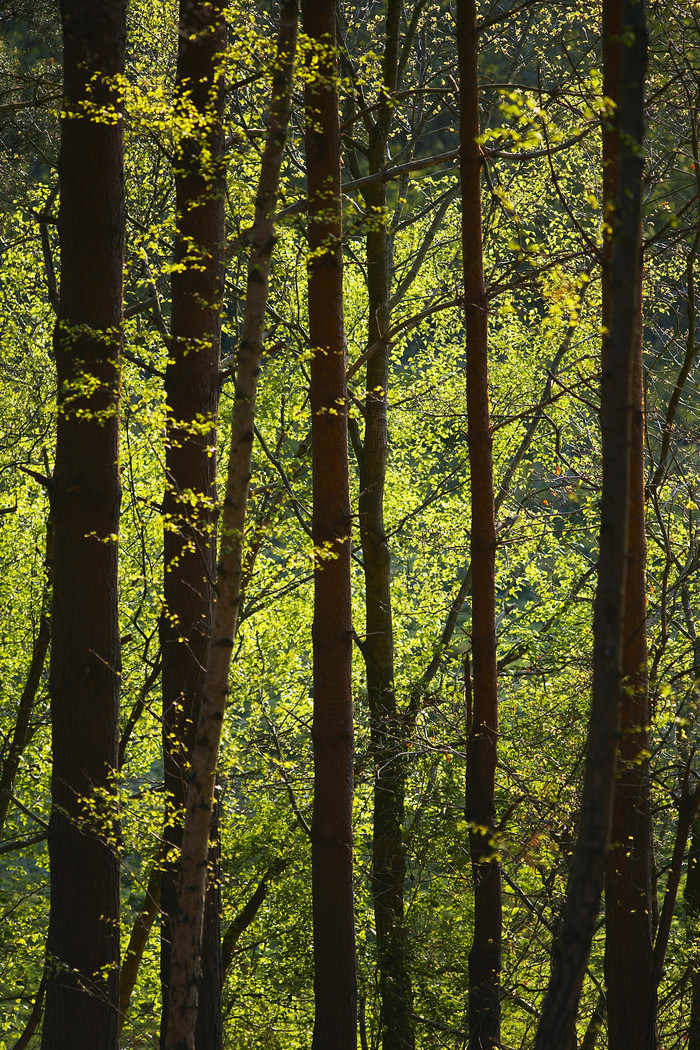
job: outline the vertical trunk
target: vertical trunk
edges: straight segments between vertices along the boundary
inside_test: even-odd
[[[604,340],[601,386],[601,418],[603,471],[599,562],[593,626],[594,642],[592,699],[578,836],[570,873],[564,918],[536,1040],[537,1050],[562,1046],[562,1039],[574,1031],[578,1002],[596,921],[607,864],[620,728],[620,701],[623,682],[623,623],[629,513],[631,428],[633,414],[632,389],[639,320],[641,198],[644,84],[647,54],[644,4],[639,0],[604,0],[604,26],[621,25],[626,47],[621,48],[619,101],[615,111],[617,178],[610,255],[604,262],[609,290],[609,317]]]
[[[117,760],[120,655],[117,598],[119,487],[119,353],[121,344],[124,219],[122,126],[119,98],[107,80],[124,72],[125,2],[117,0],[97,6],[85,0],[63,0],[61,7],[64,42],[64,114],[61,125],[59,237],[61,256],[60,306],[54,338],[58,391],[56,454],[51,491],[51,511],[54,528],[54,575],[50,677],[52,736],[52,812],[50,823],[51,906],[47,946],[47,994],[42,1040],[44,1050],[116,1050],[118,1025],[119,897],[118,817],[114,778]],[[114,115],[112,120],[91,116],[91,108]]]
[[[496,850],[495,778],[497,755],[498,711],[495,611],[495,562],[496,544],[492,444],[489,409],[487,304],[484,287],[481,206],[481,153],[478,145],[479,127],[476,10],[475,0],[459,0],[457,7],[457,29],[460,94],[460,167],[462,202],[462,246],[465,302],[468,447],[471,481],[472,648],[473,669],[473,708],[467,746],[466,816],[469,827],[470,851],[474,883],[474,934],[469,959],[469,1048],[493,1048],[500,1044],[500,984],[502,917],[500,867]]]
[[[171,941],[168,1020],[165,1044],[168,1050],[194,1050],[198,999],[198,979],[201,955],[208,848],[211,827],[217,759],[228,690],[229,673],[241,599],[242,551],[251,470],[254,416],[261,359],[270,262],[274,238],[273,217],[275,213],[280,170],[290,112],[297,37],[297,0],[281,0],[280,25],[271,96],[269,125],[255,202],[255,218],[250,236],[251,250],[248,266],[245,311],[236,358],[236,381],[226,487],[220,531],[221,536],[212,632],[206,656],[206,668],[188,781],[176,912]]]
[[[307,173],[309,204],[309,247],[308,298],[310,341],[312,350],[311,373],[314,574],[313,685],[314,805],[312,827],[312,868],[315,1014],[313,1050],[349,1050],[357,1045],[356,971],[354,942],[352,805],[353,801],[353,719],[351,665],[352,643],[350,571],[351,543],[347,443],[346,355],[343,316],[343,289],[340,169],[340,137],[337,94],[336,4],[321,0],[301,0],[304,26],[318,64],[305,92]]]
[[[608,857],[605,900],[606,916],[605,972],[607,991],[608,1038],[610,1050],[653,1050],[657,1046],[656,1025],[657,986],[653,956],[651,890],[652,849],[648,757],[650,716],[646,616],[646,554],[644,476],[644,411],[642,337],[642,273],[640,264],[637,294],[632,391],[628,548],[623,617],[622,688],[620,700],[621,730],[611,829],[611,847]],[[604,10],[603,41],[604,67],[604,95],[617,103],[620,97],[621,6],[608,4]],[[612,120],[603,124],[603,199],[608,222],[613,217],[618,165],[617,138]],[[603,327],[608,328],[611,311],[610,268],[604,267],[602,291]],[[611,240],[607,237],[604,251],[609,259]]]
[[[650,712],[648,695],[645,572],[646,549],[644,507],[644,436],[641,338],[637,339],[634,363],[630,509],[624,615],[623,682],[621,697],[621,730],[606,886],[606,932],[605,969],[607,992],[608,1036],[610,1050],[653,1050],[657,1046],[656,1025],[657,986],[653,955],[651,894],[651,825],[648,758]]]
[[[389,373],[389,345],[383,345],[368,361],[366,377],[365,427],[360,466],[359,520],[365,581],[366,634],[364,648],[374,770],[372,889],[376,933],[383,1050],[410,1050],[414,1045],[412,992],[408,966],[404,910],[405,853],[402,836],[405,788],[405,733],[395,696],[391,587],[391,557],[384,523],[384,491],[388,458],[387,405]],[[364,193],[370,224],[367,235],[368,348],[380,343],[390,326],[391,245],[386,223],[386,184],[377,180]],[[382,85],[387,97],[396,90],[399,30],[403,0],[389,0],[387,7]],[[380,171],[385,162],[393,109],[388,103],[380,108],[370,132],[369,175]]]
[[[221,60],[225,42],[225,0],[180,0],[175,120],[198,116],[197,133],[180,138],[175,161],[176,230],[172,296],[172,331],[165,385],[168,414],[166,440],[166,489],[164,499],[164,609],[161,620],[164,767],[167,810],[164,837],[169,849],[162,877],[161,980],[165,989],[170,977],[170,947],[177,896],[177,855],[181,843],[188,765],[201,699],[206,648],[211,628],[215,564],[214,515],[216,463],[216,421],[218,405],[220,341],[220,306],[224,233],[223,100]],[[221,1047],[219,938],[216,874],[213,870],[205,923],[200,996],[211,1008],[200,1012],[197,1043],[210,1050]],[[168,1029],[168,993],[162,996],[161,1045]]]

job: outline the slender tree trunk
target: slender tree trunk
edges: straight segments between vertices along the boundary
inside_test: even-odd
[[[628,549],[623,618],[622,689],[620,700],[621,728],[605,895],[606,919],[605,971],[607,991],[608,1038],[610,1050],[655,1050],[657,1045],[656,1024],[657,986],[653,956],[651,888],[652,850],[648,759],[650,716],[646,612],[646,549],[645,516],[643,351],[642,338],[642,268],[640,262],[637,295],[632,392]],[[604,95],[617,103],[620,97],[621,46],[621,6],[608,4],[603,11]],[[613,119],[604,121],[603,158],[604,210],[610,222],[614,212],[618,162],[618,140]],[[603,327],[608,328],[611,311],[610,267],[604,266],[602,289]],[[604,250],[609,259],[612,244],[608,235]]]
[[[462,246],[465,302],[468,447],[471,481],[472,651],[473,666],[473,708],[467,747],[466,810],[474,884],[474,934],[469,959],[469,1049],[497,1047],[500,1043],[500,984],[502,921],[501,878],[496,842],[495,776],[497,756],[498,710],[495,610],[495,565],[496,543],[492,447],[488,383],[488,324],[483,268],[481,202],[481,152],[478,144],[479,120],[476,13],[475,0],[457,0],[457,19],[460,95],[460,167],[462,202]]]
[[[186,801],[178,898],[171,948],[167,1050],[193,1050],[198,1002],[198,978],[202,941],[207,861],[219,745],[226,703],[231,658],[236,633],[241,596],[242,550],[251,468],[255,407],[262,349],[270,261],[274,239],[273,217],[275,212],[280,170],[290,112],[297,33],[297,0],[282,0],[277,52],[270,105],[270,117],[255,205],[255,217],[251,234],[245,311],[237,356],[232,431],[223,508],[213,625],[206,658],[206,669],[200,713],[194,740]]]
[[[39,617],[39,628],[34,642],[30,664],[24,689],[20,698],[13,734],[3,761],[0,776],[0,839],[6,821],[10,802],[10,797],[23,753],[32,736],[31,720],[48,651],[50,636],[50,611],[52,592],[53,560],[53,528],[50,517],[47,522],[46,549],[44,564],[44,580]]]
[[[608,1036],[610,1050],[653,1050],[657,1046],[656,1025],[657,986],[653,956],[651,892],[651,825],[648,758],[650,712],[647,673],[646,601],[645,574],[646,551],[644,504],[644,437],[641,338],[637,339],[634,367],[630,510],[624,616],[623,683],[621,698],[621,731],[606,887],[606,935],[605,968],[607,992]]]
[[[374,773],[372,888],[376,935],[383,1050],[410,1050],[414,1045],[412,989],[409,973],[404,915],[405,852],[402,833],[405,790],[405,725],[397,706],[395,693],[391,585],[391,557],[384,523],[384,493],[388,456],[387,415],[389,371],[389,345],[381,341],[390,328],[391,243],[386,221],[386,184],[378,180],[367,187],[365,198],[369,219],[367,238],[368,348],[380,343],[380,349],[368,359],[366,378],[365,429],[360,461],[359,520],[365,582],[366,633],[364,645]],[[403,7],[402,0],[388,0],[382,74],[383,92],[388,98],[396,89],[400,19]],[[385,164],[393,107],[387,103],[380,108],[370,131],[368,174],[379,172]]]
[[[124,955],[120,972],[119,1001],[119,1035],[122,1033],[143,956],[154,921],[160,905],[162,867],[167,846],[164,841],[153,864],[141,908],[134,922],[126,951]]]
[[[595,926],[607,865],[620,728],[620,700],[623,683],[623,628],[630,489],[630,451],[633,410],[633,378],[639,319],[641,199],[644,88],[647,54],[645,16],[643,0],[604,0],[604,26],[621,23],[626,46],[621,49],[619,102],[615,114],[617,185],[612,223],[612,246],[607,266],[610,295],[609,321],[604,339],[601,391],[601,417],[603,476],[598,580],[594,610],[593,686],[578,837],[571,866],[564,917],[536,1039],[536,1050],[561,1047],[574,1031],[579,998]]]
[[[343,286],[340,169],[340,137],[337,91],[336,3],[325,0],[302,0],[303,23],[317,63],[305,91],[309,266],[308,273],[309,330],[312,353],[311,374],[314,575],[313,688],[314,804],[312,826],[312,870],[315,1016],[313,1050],[349,1050],[357,1045],[357,999],[353,899],[353,712],[351,672],[352,638],[350,569],[351,521],[348,474],[346,356],[343,311]]]
[[[215,564],[216,421],[218,408],[225,197],[223,154],[223,72],[221,63],[226,40],[225,0],[180,0],[175,119],[190,127],[196,114],[195,134],[180,137],[175,162],[176,230],[172,294],[172,326],[165,386],[168,414],[166,436],[166,487],[164,499],[164,605],[160,627],[162,654],[164,771],[166,794],[166,819],[164,837],[169,849],[161,883],[161,961],[162,1001],[161,1046],[167,1033],[172,925],[177,899],[177,861],[181,840],[189,758],[200,707],[207,645],[211,629]],[[216,904],[218,873],[212,866],[204,929],[197,1044],[210,1050],[222,1047],[221,1011],[220,922]]]
[[[52,811],[49,830],[51,902],[47,949],[47,993],[42,1038],[43,1050],[116,1050],[118,1025],[119,903],[118,815],[114,777],[117,769],[120,660],[117,591],[119,506],[119,357],[122,335],[122,278],[124,239],[124,201],[121,103],[109,79],[124,73],[125,9],[123,0],[96,5],[86,0],[63,0],[61,6],[64,46],[64,97],[61,129],[59,235],[61,259],[60,303],[54,337],[58,392],[56,458],[50,492],[54,539],[54,574],[50,676],[52,736]]]

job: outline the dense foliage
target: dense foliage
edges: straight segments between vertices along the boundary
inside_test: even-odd
[[[575,830],[588,714],[600,475],[598,400],[601,323],[600,264],[603,235],[600,128],[609,108],[602,90],[598,5],[496,2],[479,6],[484,235],[498,536],[497,595],[500,725],[497,803],[504,886],[503,1047],[530,1047],[549,972],[552,935],[559,922]],[[462,1046],[473,913],[464,788],[471,617],[468,586],[470,481],[467,462],[458,190],[454,12],[449,0],[406,3],[400,34],[403,85],[396,93],[384,172],[387,208],[379,215],[362,195],[369,162],[367,115],[379,104],[385,4],[348,0],[340,5],[345,296],[350,412],[351,499],[357,511],[368,344],[366,236],[373,223],[390,232],[392,297],[385,518],[390,550],[396,698],[405,727],[406,932],[417,1046]],[[294,110],[283,171],[256,430],[244,587],[220,762],[221,870],[225,1045],[237,1049],[309,1047],[313,1019],[309,826],[312,796],[311,677],[312,570],[309,376],[302,92],[310,45],[302,38]],[[51,578],[49,500],[56,412],[52,333],[56,300],[56,173],[61,85],[60,29],[54,5],[35,1],[0,14],[0,566],[0,1047],[12,1047],[29,1021],[42,979],[47,918],[50,743],[45,647]],[[699,666],[699,492],[696,302],[700,178],[697,5],[673,1],[649,10],[648,154],[644,188],[644,336],[650,681],[653,716],[650,750],[657,920],[672,864],[679,810],[695,805]],[[175,3],[135,0],[130,4],[125,99],[126,189],[125,349],[122,364],[120,608],[122,642],[120,803],[123,952],[161,851],[164,809],[160,689],[165,406],[174,222],[173,156],[189,115],[173,103],[177,31]],[[267,113],[276,13],[273,4],[231,0],[226,61],[227,250],[218,446],[226,462],[236,341],[243,309],[247,241]],[[363,650],[365,640],[362,556],[354,538],[355,880],[360,1028],[362,1047],[377,1047],[380,1019],[371,878],[373,766]],[[696,823],[675,906],[659,1001],[660,1043],[668,1048],[688,1045],[692,1001],[698,1011],[698,893],[691,876],[700,851],[700,824]],[[157,921],[141,963],[121,1038],[125,1048],[157,1045],[160,996]],[[602,988],[605,929],[601,922],[594,942],[578,1021],[586,1033]]]

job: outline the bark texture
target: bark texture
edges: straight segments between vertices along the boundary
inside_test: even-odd
[[[60,300],[54,340],[57,373],[58,405],[55,467],[50,490],[54,540],[54,574],[50,676],[52,736],[52,812],[48,837],[51,874],[51,904],[47,944],[46,1001],[42,1038],[43,1050],[116,1050],[118,1023],[119,909],[118,818],[114,777],[117,766],[120,660],[117,596],[117,537],[120,501],[118,450],[119,430],[119,356],[122,334],[122,278],[124,239],[123,149],[121,103],[109,79],[124,72],[125,10],[123,0],[96,5],[86,0],[63,0],[61,6],[64,46],[64,97],[61,127],[59,235],[61,263]]]
[[[280,25],[270,107],[269,127],[261,165],[249,261],[245,312],[236,359],[235,395],[225,497],[221,519],[221,533],[213,624],[206,660],[206,671],[192,754],[186,802],[176,920],[174,924],[171,951],[170,999],[166,1040],[167,1050],[193,1050],[198,1002],[198,973],[200,963],[208,849],[219,746],[228,690],[228,679],[241,599],[242,549],[250,478],[255,407],[261,359],[269,269],[274,238],[273,217],[290,108],[297,35],[297,0],[283,0],[280,10]]]
[[[465,302],[468,447],[471,482],[471,533],[473,704],[467,744],[466,807],[474,885],[474,935],[469,957],[469,1050],[500,1046],[500,982],[502,925],[501,876],[496,844],[495,776],[497,756],[498,716],[495,609],[495,565],[496,543],[492,446],[488,382],[488,320],[483,267],[481,200],[481,151],[477,141],[479,133],[478,59],[475,0],[458,0],[457,25],[460,95],[460,169],[462,204],[462,246]]]
[[[415,1043],[412,994],[404,918],[405,849],[403,839],[405,785],[406,723],[399,710],[395,693],[391,583],[391,557],[384,520],[384,494],[388,457],[387,422],[391,310],[392,245],[386,219],[387,192],[386,183],[376,179],[364,192],[369,224],[366,243],[368,303],[367,347],[380,347],[369,357],[366,371],[365,426],[360,461],[359,523],[365,581],[366,633],[363,648],[365,662],[374,776],[372,886],[381,1008],[381,1035],[383,1050],[411,1050]],[[369,130],[368,174],[380,173],[386,161],[393,109],[388,100],[397,88],[400,24],[403,7],[402,0],[388,0],[382,68],[383,104]]]
[[[640,262],[638,277],[632,391],[628,548],[623,617],[622,689],[620,700],[620,736],[605,897],[606,925],[605,969],[607,992],[608,1043],[611,1050],[653,1050],[657,1045],[656,1022],[657,990],[652,941],[652,847],[649,784],[649,735],[651,714],[649,701],[646,608],[646,537],[645,533],[644,408],[642,338],[642,267]],[[604,95],[618,104],[620,95],[622,9],[620,5],[607,5],[603,13]],[[603,125],[603,167],[604,209],[609,221],[613,217],[618,168],[618,143],[613,112]],[[604,266],[602,289],[603,327],[608,328],[611,309],[610,266]],[[609,258],[612,245],[608,235],[603,249]]]
[[[181,0],[179,9],[175,120],[196,131],[181,137],[175,159],[176,236],[172,280],[172,322],[165,386],[168,413],[166,436],[166,488],[164,498],[164,607],[160,623],[162,658],[164,771],[166,795],[165,841],[168,847],[161,885],[161,983],[166,990],[170,980],[170,948],[177,897],[177,865],[186,793],[188,765],[201,702],[207,644],[211,630],[216,552],[215,539],[216,422],[218,409],[225,196],[223,157],[223,74],[221,63],[226,37],[225,0]],[[197,1044],[210,1050],[221,1048],[221,980],[217,872],[213,869],[207,900],[200,981]],[[161,1046],[168,1030],[168,992],[162,996]]]
[[[314,752],[314,807],[311,827],[315,1014],[312,1050],[350,1050],[357,1045],[357,999],[353,901],[353,711],[351,672],[352,638],[350,573],[351,527],[348,471],[346,357],[343,311],[343,286],[339,124],[337,90],[336,4],[321,0],[302,0],[304,30],[311,41],[316,72],[305,88],[309,266],[308,275],[309,330],[312,355],[311,370],[314,578],[313,660],[314,711],[312,732]]]
[[[626,46],[621,49],[619,102],[615,112],[617,177],[610,257],[604,260],[610,292],[609,322],[604,337],[601,388],[602,463],[603,471],[598,579],[594,607],[593,686],[578,837],[571,866],[563,924],[554,954],[551,977],[536,1038],[536,1050],[565,1046],[575,1031],[576,1014],[607,866],[620,729],[624,604],[628,536],[634,360],[638,334],[640,269],[641,189],[643,162],[643,113],[647,47],[644,3],[639,0],[604,0],[604,27],[621,24]]]

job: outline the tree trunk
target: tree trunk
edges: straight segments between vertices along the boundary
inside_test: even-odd
[[[166,435],[166,488],[164,498],[164,607],[160,624],[162,655],[164,775],[166,795],[165,840],[169,847],[161,883],[161,965],[162,999],[161,1046],[167,1033],[172,925],[177,899],[177,858],[181,843],[188,765],[200,707],[207,645],[211,629],[215,564],[216,421],[218,409],[225,198],[223,155],[223,84],[221,64],[226,35],[225,0],[180,0],[175,121],[197,115],[196,134],[180,138],[175,160],[176,229],[172,294],[172,325],[165,385],[168,412]],[[200,999],[210,1005],[199,1013],[197,1045],[215,1050],[222,1045],[221,1015],[220,922],[216,905],[218,872],[212,868],[203,939]]]
[[[182,854],[176,915],[173,927],[166,1050],[193,1050],[198,1002],[198,976],[201,956],[208,847],[214,800],[216,766],[227,696],[231,657],[236,633],[241,596],[242,551],[251,468],[255,407],[262,350],[269,269],[274,237],[273,217],[276,209],[278,183],[290,111],[297,36],[297,0],[281,0],[280,25],[273,78],[269,124],[255,202],[255,218],[251,233],[245,311],[236,359],[236,381],[226,487],[221,524],[221,534],[213,624],[206,659],[206,669],[201,706],[192,751],[182,841]]]
[[[652,847],[648,757],[650,717],[646,612],[646,550],[645,517],[643,349],[642,340],[642,269],[640,263],[633,367],[628,548],[623,619],[622,690],[620,699],[621,727],[605,893],[606,921],[605,972],[607,991],[608,1038],[610,1050],[655,1050],[657,1045],[656,1024],[657,986],[653,956],[651,890]],[[605,7],[603,31],[605,98],[620,101],[621,15],[620,4]],[[613,215],[617,178],[617,137],[613,120],[605,120],[603,136],[603,208],[609,218]],[[604,266],[602,293],[603,327],[608,328],[611,311],[610,267]],[[604,251],[609,258],[612,243],[607,236]]]
[[[117,587],[119,507],[119,357],[122,335],[122,279],[124,240],[124,199],[121,101],[109,79],[123,74],[126,12],[123,0],[97,5],[85,0],[63,0],[61,5],[64,45],[64,113],[61,124],[59,236],[61,259],[60,304],[54,338],[58,392],[56,459],[50,491],[54,538],[54,574],[50,676],[52,736],[52,811],[49,830],[51,885],[46,1003],[42,1037],[43,1050],[116,1050],[118,1026],[119,907],[118,817],[116,791],[120,663]]]
[[[367,237],[368,347],[381,346],[369,359],[366,372],[365,427],[360,460],[359,520],[365,582],[366,631],[363,652],[365,660],[374,776],[372,886],[379,979],[381,1040],[384,1050],[410,1050],[414,1045],[412,989],[409,975],[404,914],[405,851],[403,841],[405,782],[405,725],[397,706],[395,693],[391,585],[391,557],[384,523],[384,493],[388,456],[387,414],[389,371],[389,344],[381,341],[390,328],[391,243],[386,221],[386,184],[378,179],[364,191],[369,223]],[[400,18],[403,7],[402,0],[388,0],[382,74],[384,98],[396,91]],[[393,109],[388,103],[380,107],[369,135],[369,175],[379,172],[385,164]]]
[[[570,871],[564,917],[536,1039],[536,1050],[560,1047],[574,1031],[578,1004],[607,866],[620,729],[620,700],[623,683],[623,627],[630,493],[630,450],[633,410],[632,391],[639,318],[641,199],[644,88],[647,54],[644,4],[638,0],[604,0],[604,26],[622,25],[626,46],[621,49],[619,103],[615,110],[617,177],[610,257],[604,261],[610,292],[609,322],[604,337],[601,395],[602,459],[603,471],[598,579],[594,609],[593,686],[578,837]]]
[[[500,1043],[500,987],[502,916],[500,864],[497,857],[495,791],[498,721],[495,608],[495,565],[496,543],[492,442],[489,407],[487,302],[484,288],[481,205],[481,151],[478,144],[479,120],[476,13],[475,0],[459,0],[457,7],[457,29],[460,93],[460,168],[462,203],[462,247],[465,303],[468,446],[471,481],[472,654],[473,666],[473,708],[467,744],[466,807],[474,885],[474,933],[469,959],[469,1050],[497,1047]]]
[[[309,266],[308,299],[311,364],[314,578],[313,668],[314,711],[312,732],[314,751],[314,804],[312,826],[312,870],[315,1016],[313,1050],[350,1050],[357,1045],[357,1002],[353,899],[353,711],[351,669],[352,641],[350,565],[351,549],[351,520],[348,477],[346,355],[343,315],[342,227],[340,177],[340,137],[337,92],[336,4],[321,0],[302,0],[303,21],[317,65],[305,91]]]

